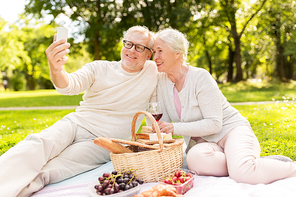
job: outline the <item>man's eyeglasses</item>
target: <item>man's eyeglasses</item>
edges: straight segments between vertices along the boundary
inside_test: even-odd
[[[135,44],[130,41],[126,40],[123,40],[123,46],[128,49],[130,49],[134,46],[135,46],[135,50],[139,52],[142,52],[146,49],[150,51],[151,51],[151,49],[143,45],[139,44]]]

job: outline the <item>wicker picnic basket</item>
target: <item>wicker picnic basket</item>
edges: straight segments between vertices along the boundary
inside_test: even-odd
[[[162,180],[167,177],[171,174],[177,169],[182,168],[183,162],[183,139],[179,139],[178,142],[167,146],[164,146],[163,140],[160,133],[160,130],[156,121],[151,114],[145,111],[140,111],[135,114],[132,121],[132,127],[131,131],[132,135],[132,141],[135,142],[136,140],[135,129],[136,121],[140,114],[145,114],[151,121],[156,131],[158,138],[159,145],[157,149],[152,149],[147,151],[131,153],[126,153],[118,154],[110,153],[112,163],[114,170],[119,171],[130,169],[136,169],[136,177],[143,180],[145,182],[157,182]]]

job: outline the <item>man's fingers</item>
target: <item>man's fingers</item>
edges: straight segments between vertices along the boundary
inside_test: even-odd
[[[57,53],[56,52],[58,51],[55,51],[56,49],[61,50],[66,49],[70,47],[70,44],[66,42],[66,40],[64,39],[62,39],[58,41],[54,41],[46,50],[46,54],[53,52]]]
[[[68,49],[70,45],[70,44],[67,43],[67,44],[60,45],[52,49],[50,48],[49,47],[46,51],[47,58],[52,61],[55,62],[59,60],[66,55],[69,54],[70,50]]]
[[[66,56],[68,53],[69,55],[70,50],[68,49],[61,51],[54,56],[54,59],[59,60]]]
[[[59,65],[61,66],[65,64],[68,60],[68,58],[69,57],[65,56],[61,58],[58,62]]]

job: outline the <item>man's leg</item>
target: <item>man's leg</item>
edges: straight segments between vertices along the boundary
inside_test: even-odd
[[[54,124],[54,125],[44,130],[40,133],[30,135],[25,139],[10,149],[0,157],[0,197],[14,197],[35,178],[46,163],[57,155],[69,145],[73,142],[75,135],[75,131],[77,126],[68,119],[62,119]]]
[[[56,157],[51,160],[44,166],[40,172],[35,178],[27,187],[23,189],[19,195],[22,197],[31,195],[32,193],[41,189],[48,184],[55,183],[76,175],[95,168],[109,161],[110,161],[109,151],[106,150],[98,146],[94,143],[95,136],[86,130],[80,127],[78,127],[77,135],[72,145],[69,146],[64,150]]]

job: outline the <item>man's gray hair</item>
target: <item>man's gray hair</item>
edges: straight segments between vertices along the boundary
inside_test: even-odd
[[[146,27],[144,26],[134,26],[132,27],[131,27],[125,32],[124,37],[125,38],[129,36],[131,34],[135,32],[139,32],[145,34],[147,34],[149,38],[150,39],[148,48],[152,49],[152,48],[154,44],[154,38],[155,34]]]

